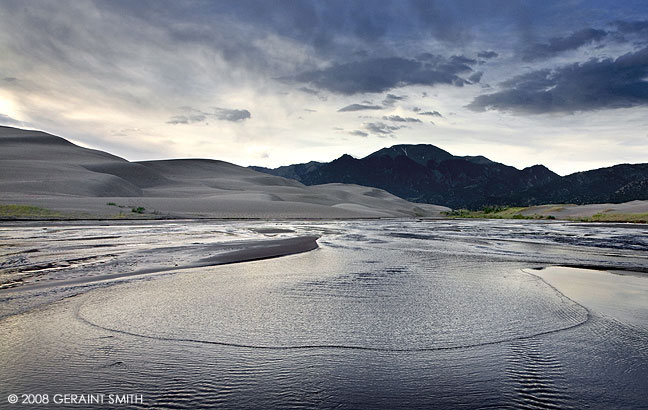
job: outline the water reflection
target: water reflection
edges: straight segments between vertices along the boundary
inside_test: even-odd
[[[37,294],[14,292],[11,297],[1,294],[4,312],[14,313],[35,300],[59,302],[0,320],[0,393],[136,393],[144,396],[143,408],[275,408],[457,408],[638,408],[646,404],[642,393],[648,389],[648,333],[644,325],[648,244],[642,228],[520,221],[341,221],[337,222],[147,224],[130,229],[126,226],[45,226],[16,231],[6,227],[0,230],[0,239],[8,243],[12,234],[19,238],[2,251],[33,264],[64,260],[77,248],[89,256],[102,253],[86,244],[113,246],[115,259],[58,269],[41,277],[54,282],[75,275],[96,275],[116,269],[194,258],[196,244],[301,234],[321,234],[319,250],[283,258],[127,279],[118,285],[62,290],[54,286]],[[633,270],[636,276],[620,276],[582,271],[526,270],[551,265],[593,266]],[[158,258],[145,250],[162,245],[184,250]],[[42,249],[42,255],[29,255],[28,249]]]

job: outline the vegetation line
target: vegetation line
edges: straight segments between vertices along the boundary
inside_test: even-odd
[[[532,208],[528,207],[488,206],[486,206],[481,210],[476,210],[460,209],[442,212],[442,215],[451,218],[470,218],[493,219],[520,219],[543,220],[553,220],[557,219],[581,222],[618,222],[641,223],[648,223],[648,213],[613,213],[603,212],[597,213],[591,216],[575,217],[562,217],[549,214],[523,213]],[[556,207],[552,208],[557,212],[562,211],[565,207]]]

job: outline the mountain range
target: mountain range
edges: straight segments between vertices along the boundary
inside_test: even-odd
[[[314,185],[328,183],[347,183],[379,188],[412,202],[431,203],[454,208],[480,209],[490,205],[528,206],[551,203],[591,204],[608,202],[613,203],[648,199],[648,163],[634,164],[624,164],[561,176],[541,164],[521,169],[492,161],[483,156],[456,156],[433,145],[421,144],[416,145],[397,145],[379,150],[363,158],[355,158],[346,154],[328,163],[314,162],[284,166],[273,169],[261,167],[250,167],[255,170],[277,176],[294,179],[306,185]]]

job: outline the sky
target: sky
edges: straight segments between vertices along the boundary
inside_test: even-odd
[[[66,1],[2,0],[0,8],[0,124],[46,131],[87,147],[108,151],[130,160],[177,158],[212,158],[240,164],[271,167],[311,161],[330,161],[346,153],[360,158],[383,147],[399,144],[433,144],[455,155],[479,155],[520,168],[542,163],[561,175],[622,163],[648,162],[648,3],[644,0],[610,1],[421,0],[221,1]]]

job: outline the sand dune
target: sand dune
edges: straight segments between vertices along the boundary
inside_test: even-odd
[[[41,132],[0,126],[0,203],[33,205],[83,217],[150,217],[154,216],[240,218],[338,218],[436,216],[448,208],[432,205],[411,203],[381,190],[354,185],[336,184],[306,186],[294,180],[269,175],[222,161],[203,159],[189,159],[131,162],[105,152],[80,147],[64,139]],[[132,214],[131,208],[144,207],[144,214]]]
[[[97,171],[92,169],[102,167],[116,169],[121,167],[136,166],[123,159],[101,151],[91,150],[77,146],[64,139],[41,132],[23,130],[7,127],[0,127],[0,192],[4,193],[25,194],[72,195],[96,197],[101,196],[142,196],[141,189],[130,181],[120,177],[119,173]],[[138,172],[129,172],[134,176]]]
[[[583,205],[565,204],[543,205],[530,207],[521,212],[522,215],[532,215],[553,216],[559,219],[567,219],[590,218],[596,215],[616,215],[620,216],[625,215],[648,214],[648,201],[644,200],[637,200],[619,204],[608,203]]]

